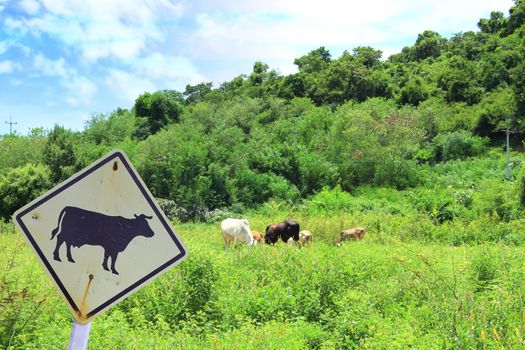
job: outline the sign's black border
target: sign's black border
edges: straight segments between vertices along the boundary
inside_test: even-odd
[[[115,159],[119,158],[120,162],[124,165],[153,211],[164,227],[178,248],[180,253],[133,284],[88,313],[86,317],[91,318],[104,309],[125,295],[131,292],[185,256],[186,252],[184,248],[169,225],[161,214],[139,179],[137,175],[121,152],[118,151],[111,154],[105,159],[103,159],[83,173],[79,175],[64,185],[57,188],[23,211],[16,215],[16,220],[51,275],[70,305],[77,313],[80,311],[78,306],[76,305],[49,262],[37,244],[29,231],[23,222],[22,217],[50,199],[72,186],[98,169]]]

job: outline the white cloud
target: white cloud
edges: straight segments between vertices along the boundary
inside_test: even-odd
[[[204,81],[205,79],[202,75],[198,73],[197,68],[186,58],[179,56],[180,57],[167,56],[160,53],[156,52],[134,62],[132,66],[133,71],[138,75],[149,78],[159,80],[182,81],[186,84],[195,84]]]
[[[163,89],[171,89],[183,91],[187,84],[195,84],[206,81],[205,77],[199,73],[194,65],[189,61],[183,57],[176,57],[164,55],[157,52],[147,56],[126,62],[121,68],[114,68],[109,70],[104,81],[113,93],[125,100],[126,103],[131,104],[141,94],[145,92],[152,92]]]
[[[357,46],[366,45],[382,49],[388,53],[400,51],[402,47],[394,48],[391,43],[413,38],[412,44],[419,33],[427,29],[433,30],[445,35],[459,31],[475,30],[479,18],[488,16],[490,11],[497,10],[506,12],[513,4],[512,0],[466,0],[462,1],[452,0],[402,0],[394,2],[389,0],[353,1],[325,0],[320,7],[318,3],[298,0],[282,1],[275,0],[260,2],[239,3],[232,0],[215,2],[202,1],[195,3],[191,9],[198,28],[187,37],[183,47],[189,48],[183,53],[194,59],[209,57],[222,60],[233,59],[259,59],[264,61],[277,60],[292,62],[296,58],[320,46],[325,46],[338,55],[345,49],[350,50]]]
[[[22,9],[28,14],[30,15],[34,15],[38,13],[40,9],[40,5],[37,1],[33,0],[21,0],[19,4]]]
[[[125,71],[117,69],[111,69],[104,82],[110,87],[112,93],[126,100],[127,103],[131,103],[141,94],[148,91],[155,91],[155,84],[148,79],[138,77],[135,75]]]
[[[14,72],[16,70],[17,70],[21,69],[20,65],[17,64],[9,60],[3,60],[5,61],[0,61],[0,74],[6,74]]]
[[[132,0],[123,2],[115,0],[95,0],[91,1],[77,0],[43,0],[42,5],[48,11],[45,15],[28,20],[28,24],[32,29],[49,34],[81,52],[84,59],[92,62],[109,57],[119,59],[126,59],[136,57],[147,49],[147,45],[164,41],[164,36],[156,21],[164,19],[174,20],[182,15],[184,9],[182,5],[175,5],[166,0],[160,1],[148,0],[150,1]]]
[[[66,80],[65,79],[62,83],[67,89],[69,92],[68,96],[65,101],[71,106],[88,105],[91,101],[97,91],[97,86],[89,79],[83,76],[75,76],[70,79]]]
[[[33,66],[40,76],[60,77],[59,84],[65,88],[64,94],[66,103],[72,106],[76,106],[87,105],[91,102],[97,91],[97,87],[93,81],[86,77],[79,74],[77,70],[69,66],[63,57],[53,60],[46,57],[39,53],[34,56],[33,62]]]
[[[4,26],[8,29],[16,31],[20,33],[20,34],[24,34],[28,33],[28,29],[24,21],[10,17],[6,17],[4,20]]]
[[[66,67],[66,63],[64,58],[60,58],[56,60],[46,59],[42,54],[38,54],[34,56],[34,66],[42,75],[49,76],[58,76],[64,78],[68,76],[68,72]],[[71,71],[69,74],[74,74]]]

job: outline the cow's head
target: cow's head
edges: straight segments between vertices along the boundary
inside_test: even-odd
[[[137,231],[137,235],[140,235],[146,237],[152,237],[154,234],[147,221],[147,219],[152,219],[152,216],[146,216],[145,214],[141,214],[139,215],[135,214],[135,227]]]
[[[245,243],[247,243],[249,245],[254,245],[254,242],[256,242],[253,238],[252,232],[249,226],[249,222],[245,219],[241,219],[243,220],[241,221],[244,227],[244,231],[243,229],[245,235],[244,237]]]
[[[268,227],[267,225],[266,231],[264,236],[264,240],[266,244],[272,244],[276,242],[275,231],[274,233],[275,227],[275,225],[269,225]]]
[[[296,222],[292,220],[290,220],[286,222],[288,232],[295,242],[299,240],[299,224]]]

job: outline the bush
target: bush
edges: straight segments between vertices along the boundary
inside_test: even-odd
[[[520,181],[519,194],[520,205],[525,206],[525,174],[523,174]]]
[[[473,258],[472,263],[472,276],[474,281],[477,285],[479,290],[485,289],[498,277],[500,273],[498,265],[499,265],[493,253],[489,249],[484,249],[477,255]]]
[[[311,198],[308,204],[309,210],[313,213],[325,212],[329,212],[341,210],[344,210],[350,207],[352,199],[352,196],[348,193],[342,190],[339,185],[332,189],[328,189],[326,188]]]
[[[50,178],[51,175],[49,170],[46,166],[39,164],[35,165],[31,163],[21,167],[10,169],[4,174],[0,176],[0,198],[3,198],[0,202],[0,217],[7,219],[18,209],[40,195],[52,186]]]
[[[480,155],[485,150],[487,142],[487,139],[471,135],[465,132],[457,131],[438,135],[433,141],[433,145],[434,161],[447,161],[457,159],[465,159],[469,157]]]
[[[393,187],[399,189],[406,189],[404,188],[415,186],[418,181],[417,166],[415,162],[391,155],[384,156],[384,160],[376,166],[374,177],[374,183],[379,186]]]

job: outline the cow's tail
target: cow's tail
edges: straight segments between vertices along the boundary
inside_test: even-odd
[[[66,210],[66,208],[64,208],[60,213],[57,226],[56,228],[52,230],[52,234],[51,239],[52,241],[56,235],[61,229],[63,218],[65,214]]]

